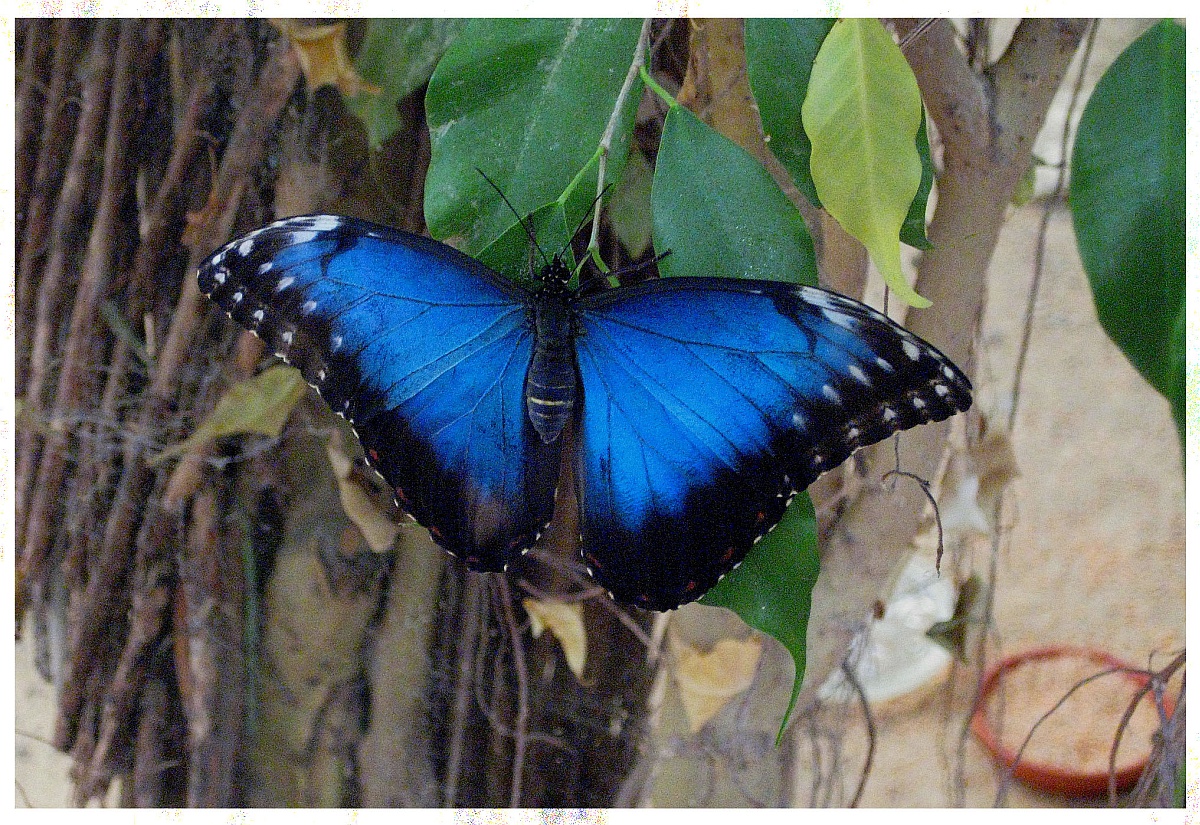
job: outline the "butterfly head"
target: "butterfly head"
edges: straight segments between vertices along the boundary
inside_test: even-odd
[[[555,255],[553,259],[541,269],[537,276],[537,280],[543,293],[562,295],[568,293],[568,286],[573,276],[573,272],[560,255]]]

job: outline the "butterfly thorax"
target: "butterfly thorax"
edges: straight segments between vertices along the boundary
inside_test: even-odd
[[[570,272],[560,259],[556,259],[539,274],[540,286],[534,306],[535,334],[534,351],[526,377],[524,395],[530,421],[544,443],[552,443],[558,438],[573,412],[576,395],[576,379],[571,314],[567,284]]]

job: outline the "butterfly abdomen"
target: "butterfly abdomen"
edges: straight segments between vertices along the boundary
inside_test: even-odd
[[[557,439],[571,416],[576,397],[576,370],[569,308],[563,295],[557,291],[548,290],[539,297],[535,312],[535,345],[525,384],[525,402],[530,421],[544,443],[549,444]]]

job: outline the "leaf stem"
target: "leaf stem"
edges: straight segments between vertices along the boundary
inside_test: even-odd
[[[648,78],[645,68],[645,56],[650,35],[651,19],[646,17],[643,22],[633,57],[625,79],[614,104],[613,109],[597,149],[598,167],[597,192],[593,215],[592,228],[588,245],[588,254],[602,271],[607,273],[608,269],[601,260],[598,249],[598,240],[603,192],[604,194],[607,159],[622,114],[627,104],[638,77]]]
[[[679,105],[675,99],[653,79],[644,66],[639,67],[641,77],[644,83],[671,107],[674,107]]]

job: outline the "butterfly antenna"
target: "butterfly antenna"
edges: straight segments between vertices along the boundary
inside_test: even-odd
[[[506,196],[502,189],[480,168],[476,166],[476,170],[499,195],[517,219],[519,224],[526,233],[531,245],[531,270],[532,268],[532,249],[536,248],[541,256],[546,267],[551,263],[537,241],[536,234],[531,225],[527,223]]]

